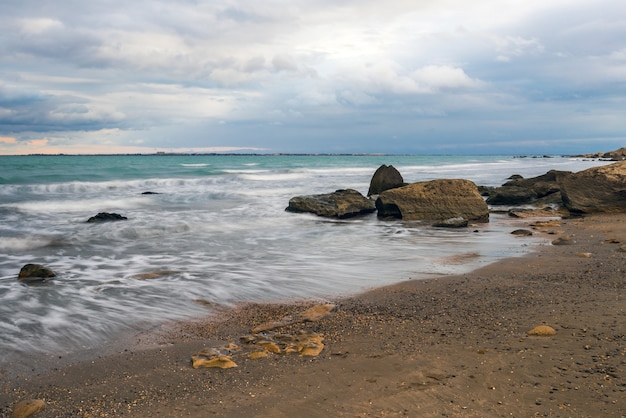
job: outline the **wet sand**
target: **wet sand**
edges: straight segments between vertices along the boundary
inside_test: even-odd
[[[36,417],[79,416],[242,417],[418,416],[423,417],[621,417],[626,416],[626,251],[626,214],[617,214],[563,220],[557,225],[533,230],[552,238],[567,237],[566,245],[544,245],[525,257],[506,259],[465,275],[402,283],[333,302],[336,310],[320,320],[281,327],[279,332],[293,335],[302,330],[324,336],[324,350],[317,356],[273,354],[253,360],[243,355],[234,356],[239,367],[227,369],[191,368],[190,356],[203,348],[240,344],[240,338],[258,325],[301,312],[316,303],[276,305],[250,305],[220,311],[212,318],[171,325],[120,343],[116,351],[90,360],[56,364],[50,359],[40,359],[29,373],[2,370],[0,396],[0,415],[9,417],[18,400],[43,399],[47,405]],[[552,337],[528,336],[529,329],[546,324],[557,331]]]

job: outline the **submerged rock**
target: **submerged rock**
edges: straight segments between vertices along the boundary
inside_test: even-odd
[[[434,227],[453,228],[460,228],[467,227],[468,225],[468,220],[462,217],[454,217],[456,218],[452,218],[437,222],[433,224]]]
[[[286,210],[292,212],[301,212],[312,213],[321,216],[327,217],[346,218],[369,213],[374,212],[376,208],[373,202],[365,197],[356,190],[348,189],[341,189],[332,193],[315,195],[297,196],[289,200],[289,205]]]
[[[100,212],[96,215],[92,217],[90,217],[87,221],[87,223],[93,223],[106,222],[123,220],[127,220],[128,218],[119,214],[115,213]]]
[[[56,277],[56,273],[49,268],[39,264],[25,264],[21,269],[18,276],[18,280],[22,282],[29,283],[43,282],[47,280],[45,279]]]

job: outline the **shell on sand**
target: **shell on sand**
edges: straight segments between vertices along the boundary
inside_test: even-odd
[[[13,409],[12,418],[25,418],[37,413],[44,409],[46,404],[43,400],[37,399],[32,399],[28,400],[24,400],[17,403]]]
[[[540,325],[528,331],[528,335],[535,336],[553,336],[557,333],[556,332],[552,327],[545,325]]]

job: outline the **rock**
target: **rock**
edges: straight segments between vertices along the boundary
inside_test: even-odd
[[[518,236],[529,236],[533,235],[532,231],[524,229],[519,229],[512,231],[511,234]]]
[[[300,196],[294,197],[289,201],[289,205],[285,210],[293,212],[304,212],[313,213],[319,216],[342,218],[346,218],[363,214],[374,212],[376,208],[373,202],[365,197],[356,190],[348,189],[344,190],[343,189],[327,194]]]
[[[545,198],[561,191],[560,190],[559,180],[563,177],[571,174],[571,172],[565,171],[552,170],[543,175],[526,179],[513,175],[511,180],[505,183],[500,187],[492,191],[487,201],[488,204],[495,205],[512,205],[528,203],[532,203],[538,199],[543,199],[542,205],[552,200]],[[560,197],[554,203],[560,203]]]
[[[513,205],[530,202],[537,198],[537,194],[531,189],[523,187],[511,186],[504,186],[495,189],[491,192],[487,200],[487,203],[493,205]]]
[[[564,205],[572,214],[583,214],[601,212],[626,212],[626,160],[611,164],[592,168],[561,178],[559,182]]]
[[[554,245],[570,245],[574,243],[569,237],[559,237],[551,242],[553,246]]]
[[[548,208],[538,209],[532,209],[514,208],[509,210],[508,214],[512,217],[518,218],[541,217],[560,217],[561,215],[560,213],[549,207]]]
[[[94,216],[89,218],[86,223],[93,223],[106,222],[122,220],[127,220],[128,218],[124,216],[114,213],[101,212]]]
[[[457,228],[467,227],[468,225],[468,220],[462,217],[456,217],[454,218],[450,218],[433,224],[434,227]]]
[[[217,368],[226,369],[231,368],[238,367],[236,363],[228,356],[219,356],[210,358],[206,358],[196,355],[191,357],[192,365],[193,369],[200,368]]]
[[[143,273],[139,273],[132,276],[134,278],[140,280],[148,280],[160,278],[166,276],[173,275],[179,273],[178,271],[166,270],[161,270],[157,271]]]
[[[529,331],[528,330],[528,335],[535,336],[553,336],[557,333],[556,332],[552,327],[546,325],[542,325],[534,328]]]
[[[12,418],[26,418],[37,413],[41,411],[45,408],[45,401],[38,399],[32,399],[30,400],[24,400],[17,403],[13,409]]]
[[[371,180],[367,196],[377,195],[387,190],[404,186],[405,184],[402,176],[394,166],[381,165],[374,174]]]
[[[38,282],[42,282],[49,278],[56,277],[56,273],[49,268],[39,264],[25,264],[21,269],[18,275],[18,280],[24,282],[31,283]]]
[[[614,151],[604,152],[600,152],[593,154],[587,154],[577,155],[574,157],[583,158],[594,158],[608,160],[619,161],[626,160],[626,147],[623,147]]]
[[[457,179],[442,179],[429,181],[413,183],[405,186],[388,190],[381,193],[376,201],[379,217],[391,217],[409,220],[429,220],[442,221],[448,219],[461,217],[469,221],[488,222],[489,216],[489,209],[483,198],[479,194],[477,186],[469,180]]]
[[[232,359],[232,354],[240,351],[240,347],[231,342],[228,346],[219,348],[206,348],[191,356],[191,364],[194,369],[199,368],[219,368],[226,369],[236,367],[238,366]]]

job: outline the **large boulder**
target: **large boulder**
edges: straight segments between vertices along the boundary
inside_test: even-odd
[[[25,264],[21,269],[18,275],[18,280],[22,282],[29,283],[41,282],[45,281],[49,278],[56,277],[56,273],[49,268],[39,264]]]
[[[488,206],[480,194],[476,185],[472,181],[461,179],[441,179],[414,183],[382,192],[376,201],[379,217],[392,217],[410,220],[426,220],[443,221],[453,218],[463,218],[467,220],[482,222],[489,222],[489,210]]]
[[[367,196],[377,195],[387,190],[403,186],[405,185],[403,177],[396,168],[391,165],[381,165],[375,172],[371,180]]]
[[[315,195],[298,196],[294,197],[289,200],[289,205],[285,210],[293,212],[302,212],[313,213],[319,216],[341,218],[345,218],[373,212],[377,209],[373,202],[365,197],[357,191],[352,189],[341,189],[332,193]]]
[[[582,214],[598,212],[626,212],[626,160],[611,164],[592,168],[563,177],[559,182],[563,202],[566,208],[573,214]]]

